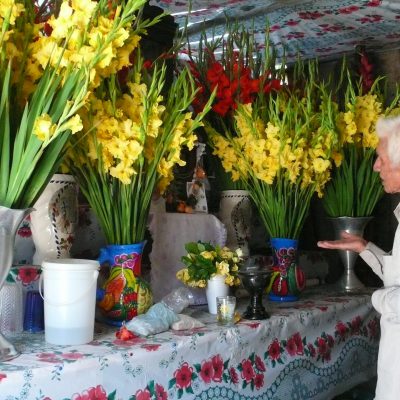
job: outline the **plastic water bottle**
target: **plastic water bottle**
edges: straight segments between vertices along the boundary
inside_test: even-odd
[[[176,289],[175,289],[161,299],[161,303],[165,304],[167,307],[177,314],[182,312],[183,309],[194,303],[194,298],[192,292],[186,287],[181,287]]]

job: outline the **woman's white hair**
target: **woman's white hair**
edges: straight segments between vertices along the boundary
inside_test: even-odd
[[[400,116],[395,117],[391,117],[381,118],[377,120],[376,127],[376,132],[379,138],[387,138],[387,152],[390,162],[394,165],[400,164]]]

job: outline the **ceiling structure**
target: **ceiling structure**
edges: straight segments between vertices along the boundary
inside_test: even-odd
[[[226,17],[232,20],[236,20],[254,32],[258,43],[264,42],[266,26],[269,26],[270,40],[277,52],[278,58],[282,57],[285,47],[287,62],[293,61],[299,52],[303,59],[317,58],[321,60],[336,59],[345,54],[354,53],[356,46],[365,46],[367,51],[384,51],[400,47],[400,0],[391,1],[379,0],[314,0],[310,1],[288,0],[191,0],[191,13],[188,13],[189,2],[184,0],[151,0],[150,4],[162,8],[173,16],[180,29],[184,28],[187,17],[190,42],[198,43],[200,31],[206,29],[208,38],[212,37],[211,32],[214,28],[216,35],[223,35]]]

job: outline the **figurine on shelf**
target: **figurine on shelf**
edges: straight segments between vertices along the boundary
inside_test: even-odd
[[[193,174],[193,178],[191,182],[187,182],[187,194],[188,198],[195,198],[195,203],[193,209],[197,212],[203,212],[207,213],[208,211],[206,192],[210,190],[210,185],[205,171],[203,167],[203,156],[205,153],[206,143],[197,142],[196,153],[196,166]]]

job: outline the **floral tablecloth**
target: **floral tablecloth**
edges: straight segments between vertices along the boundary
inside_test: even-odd
[[[379,336],[379,317],[372,307],[369,294],[341,295],[324,290],[323,292],[305,294],[299,302],[282,304],[265,302],[272,318],[264,321],[242,321],[233,327],[222,327],[217,325],[213,316],[199,309],[189,311],[205,323],[205,327],[186,331],[170,331],[146,338],[137,338],[126,342],[116,339],[114,329],[98,324],[94,342],[79,346],[56,346],[45,343],[43,334],[21,334],[10,338],[22,353],[18,358],[0,364],[0,399],[12,400],[111,399],[139,400],[150,399],[214,399],[270,399],[274,400],[321,399],[326,400],[375,375]],[[248,299],[241,299],[239,309],[244,310]]]

